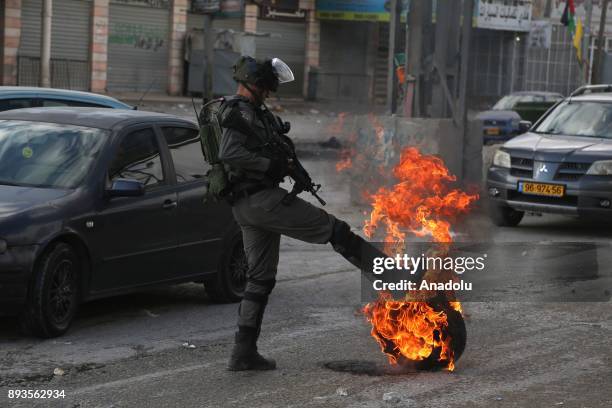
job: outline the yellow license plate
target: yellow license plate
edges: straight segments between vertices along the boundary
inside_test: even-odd
[[[563,197],[565,192],[565,186],[563,185],[551,184],[539,183],[523,182],[519,182],[519,191],[526,194],[527,194],[556,197]]]
[[[496,128],[498,127],[494,128],[487,128],[486,130],[486,134],[489,135],[499,135],[500,133],[500,128]]]

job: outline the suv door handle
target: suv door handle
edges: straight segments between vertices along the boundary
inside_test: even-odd
[[[177,207],[177,202],[169,199],[167,200],[165,200],[162,206],[163,209],[172,209],[176,207]]]

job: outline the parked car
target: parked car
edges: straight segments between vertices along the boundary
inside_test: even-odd
[[[240,299],[245,285],[246,263],[240,231],[227,204],[204,199],[207,189],[207,165],[203,159],[197,126],[190,121],[164,114],[126,110],[69,107],[65,108],[29,108],[0,113],[0,312],[21,314],[21,321],[28,330],[41,337],[59,336],[68,329],[81,302],[133,291],[153,285],[195,281],[204,283],[209,296],[218,301],[236,301]]]
[[[521,133],[520,121],[525,120],[533,122],[537,121],[546,111],[556,103],[563,99],[563,95],[557,93],[545,92],[515,92],[500,99],[490,110],[479,113],[476,118],[483,121],[483,135],[485,143],[502,142],[507,140]]]
[[[15,109],[35,107],[60,107],[64,106],[83,107],[91,107],[121,109],[134,109],[131,106],[111,97],[93,93],[61,89],[30,87],[0,86],[0,111]]]
[[[556,106],[537,122],[528,132],[505,143],[495,154],[492,165],[488,172],[487,183],[490,202],[490,215],[494,223],[501,226],[515,226],[519,224],[525,211],[540,213],[557,213],[610,219],[612,212],[612,85],[583,87]]]

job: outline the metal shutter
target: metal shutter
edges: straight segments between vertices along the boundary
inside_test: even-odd
[[[89,89],[89,58],[91,15],[92,2],[88,0],[54,0],[53,5],[51,49],[51,82],[53,87],[77,89]],[[39,72],[42,0],[23,0],[22,7],[22,26],[21,39],[18,53],[19,65],[18,81],[20,85],[38,85]]]
[[[109,13],[108,68],[108,91],[128,91],[143,92],[149,89],[153,92],[166,92],[168,78],[168,45],[169,23],[169,10],[144,6],[111,3]]]
[[[269,20],[258,20],[257,32],[262,33],[270,33],[276,35],[272,37],[256,37],[256,58],[276,57],[280,58],[290,66],[295,76],[295,81],[285,84],[280,85],[278,92],[281,95],[301,96],[302,92],[304,77],[306,26],[305,22],[284,22]]]
[[[317,98],[332,100],[346,100],[367,102],[370,83],[370,78],[367,73],[366,63],[369,28],[370,23],[349,21],[323,21],[321,22],[320,57],[320,68],[318,77]]]

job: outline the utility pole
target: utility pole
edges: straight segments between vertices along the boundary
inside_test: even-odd
[[[605,42],[604,34],[606,23],[607,15],[607,11],[609,4],[609,0],[603,0],[600,20],[597,44],[597,48],[595,54],[594,60],[593,67],[592,83],[601,84],[603,80],[603,74],[602,70],[603,66],[603,61],[605,46],[604,42]]]
[[[461,171],[463,180],[472,177],[468,170],[466,157],[470,157],[470,128],[468,120],[467,98],[468,78],[472,29],[472,24],[473,12],[475,5],[475,0],[463,0],[463,14],[461,32],[460,66],[459,89],[459,95],[457,103],[456,114],[460,123],[462,140],[463,158]]]
[[[213,57],[214,53],[213,46],[214,48],[212,21],[212,13],[209,12],[204,15],[204,25],[203,29],[204,41],[204,62],[203,67],[204,67],[203,90],[202,94],[204,102],[210,101],[213,97],[212,80],[213,82]]]
[[[423,48],[423,21],[425,14],[425,2],[430,0],[412,0],[410,3],[410,9],[408,15],[408,21],[406,47],[405,56],[406,54],[406,66],[405,71],[406,75],[411,75],[415,77],[414,97],[412,113],[412,116],[417,117],[422,116],[421,107],[421,92]]]
[[[516,51],[518,40],[520,37],[515,33],[513,33],[513,41],[511,61],[511,69],[510,88],[510,92],[513,93],[515,89],[515,82],[517,66],[516,61]]]
[[[51,87],[50,75],[51,55],[52,13],[52,0],[43,0],[43,5],[41,15],[41,31],[40,54],[40,74],[39,83],[41,87]]]
[[[460,120],[465,134],[467,127],[467,91],[468,83],[469,61],[470,46],[472,29],[472,20],[474,5],[474,0],[463,0],[463,16],[461,40],[461,53],[459,89],[458,112],[459,120]]]
[[[400,28],[401,0],[391,0],[390,5],[389,41],[388,54],[388,65],[387,88],[387,109],[391,115],[397,111],[397,81],[395,72],[394,61],[396,50],[397,39],[399,38]]]
[[[451,2],[457,0],[438,0],[436,12],[435,37],[435,45],[433,59],[434,77],[433,84],[431,113],[433,117],[439,118],[448,117],[448,100],[450,96],[448,91],[447,78],[447,63],[451,23]]]

